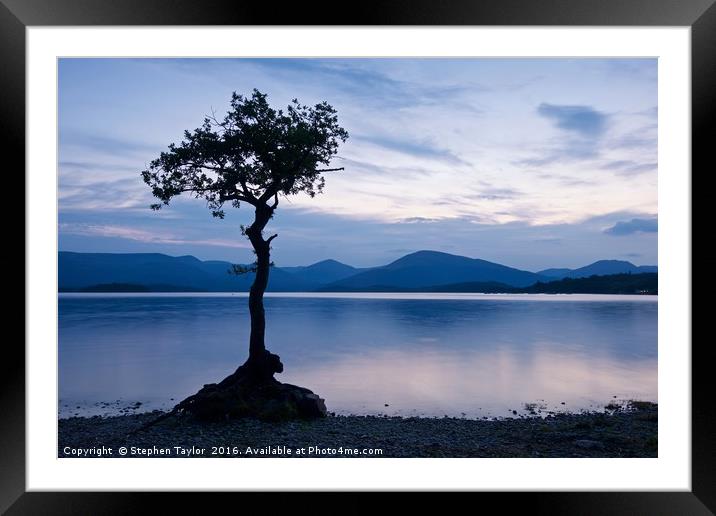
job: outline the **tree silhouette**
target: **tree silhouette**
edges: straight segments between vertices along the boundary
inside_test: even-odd
[[[271,243],[278,235],[264,236],[264,231],[278,206],[281,198],[303,192],[313,197],[324,188],[324,173],[343,169],[330,167],[332,158],[336,155],[340,144],[348,138],[348,132],[339,126],[336,109],[324,101],[312,107],[300,104],[295,98],[284,110],[274,110],[267,101],[267,95],[255,89],[249,98],[233,92],[228,113],[220,120],[214,115],[205,118],[202,126],[191,132],[185,130],[183,140],[178,145],[172,144],[142,172],[143,179],[160,202],[151,206],[155,210],[169,204],[171,199],[185,193],[205,200],[214,217],[223,218],[226,205],[238,208],[244,203],[254,207],[254,222],[241,230],[251,243],[257,259],[250,269],[256,275],[249,294],[251,327],[248,358],[245,364],[218,386],[247,381],[253,386],[272,382],[274,373],[282,372],[283,367],[278,357],[265,349],[265,316],[263,298],[269,280]],[[246,272],[240,266],[235,272]]]

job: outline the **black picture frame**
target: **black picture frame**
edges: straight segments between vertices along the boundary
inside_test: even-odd
[[[0,0],[0,126],[6,147],[3,171],[13,178],[25,169],[25,30],[28,26],[195,25],[464,25],[687,26],[691,28],[692,114],[692,182],[696,168],[707,173],[716,117],[716,0],[454,0],[449,3],[426,0],[365,1],[349,5],[325,2],[272,4],[267,2],[172,0]],[[513,511],[517,506],[538,514],[713,514],[716,510],[716,408],[711,396],[713,392],[711,339],[692,343],[692,491],[686,492],[482,493],[478,496],[497,502]],[[25,353],[18,340],[6,338],[0,369],[0,406],[2,417],[0,427],[0,510],[12,514],[136,514],[150,511],[150,498],[161,497],[162,512],[207,513],[206,502],[184,493],[160,494],[138,493],[49,493],[25,492]],[[221,494],[230,504],[240,495],[243,504],[269,507],[272,513],[306,504],[315,512],[368,512],[375,502],[368,496],[348,502],[323,493],[319,507],[300,493],[280,499],[266,493]],[[19,248],[24,250],[25,228],[16,222],[22,209],[4,202],[6,228],[18,243],[11,257],[3,252],[3,271],[9,276],[19,277],[10,267],[17,267]],[[7,336],[11,320],[16,326],[25,310],[24,304],[12,303],[3,310]],[[411,495],[412,501],[422,504],[422,495]],[[22,185],[23,195],[14,194],[14,199],[25,199],[26,191]],[[22,184],[18,179],[13,186],[17,189]]]

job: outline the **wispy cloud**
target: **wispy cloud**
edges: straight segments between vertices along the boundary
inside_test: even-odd
[[[615,171],[618,174],[626,176],[636,175],[642,173],[656,171],[658,164],[654,162],[650,163],[640,163],[629,160],[617,160],[615,161],[611,161],[603,165],[602,168]]]
[[[147,210],[152,201],[150,194],[139,179],[123,179],[111,181],[96,180],[92,181],[88,178],[77,178],[67,175],[61,175],[62,187],[58,193],[59,206],[61,210],[74,211],[111,211],[140,209]]]
[[[430,223],[439,221],[440,219],[433,218],[419,217],[408,217],[410,218],[403,219],[398,222],[406,224],[425,223]]]
[[[604,230],[604,233],[616,236],[623,236],[641,232],[644,233],[654,233],[658,232],[658,218],[642,219],[635,218],[628,221],[620,221],[608,228]]]
[[[435,145],[430,139],[419,140],[401,139],[392,137],[361,135],[352,135],[353,139],[364,142],[393,151],[420,158],[425,158],[443,161],[452,164],[468,164],[449,150]]]
[[[587,186],[592,186],[597,184],[594,180],[590,180],[564,175],[548,173],[542,173],[537,176],[543,179],[553,181],[557,183],[562,186],[572,187]]]
[[[109,238],[117,238],[145,243],[176,245],[200,245],[247,249],[252,247],[247,243],[240,240],[218,239],[193,239],[176,235],[140,229],[135,227],[131,227],[115,225],[60,223],[59,228],[60,232],[71,235],[87,236]]]
[[[250,61],[253,65],[267,70],[274,74],[296,80],[304,81],[308,77],[316,84],[330,84],[332,88],[355,99],[361,99],[365,104],[375,107],[385,107],[398,108],[447,103],[457,103],[477,114],[480,110],[472,105],[459,101],[457,97],[466,92],[472,93],[489,91],[489,87],[478,82],[446,84],[436,84],[428,82],[406,80],[400,79],[383,72],[371,65],[370,60],[358,59],[351,60],[327,59],[261,59]],[[384,62],[389,60],[378,60]]]
[[[59,141],[61,148],[65,146],[76,146],[102,154],[125,157],[129,155],[153,155],[164,149],[163,146],[129,139],[117,138],[111,136],[99,134],[92,134],[75,131],[61,131]],[[76,165],[78,163],[70,161],[64,163],[72,163]]]
[[[467,200],[486,200],[491,201],[516,199],[524,194],[516,189],[509,188],[487,187],[488,188],[483,188],[476,192],[471,194],[464,195],[463,198]]]

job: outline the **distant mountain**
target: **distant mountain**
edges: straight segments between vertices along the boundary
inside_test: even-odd
[[[654,273],[658,272],[658,267],[649,265],[643,266],[637,266],[628,261],[614,260],[600,260],[586,266],[576,269],[556,268],[539,271],[537,274],[551,278],[561,279],[562,278],[585,278],[594,275],[608,275],[628,273],[634,274],[643,273]]]
[[[552,268],[550,269],[546,269],[538,272],[537,274],[547,277],[552,278],[562,278],[568,276],[572,271],[572,269],[564,268]]]
[[[240,275],[228,274],[232,263],[219,261],[202,261],[192,256],[173,257],[157,253],[129,253],[123,254],[59,252],[58,257],[58,285],[60,290],[79,290],[89,287],[95,288],[100,285],[121,284],[137,285],[156,292],[158,285],[172,292],[180,287],[201,291],[248,291],[254,279],[254,273]],[[297,276],[275,267],[271,270],[268,291],[302,291],[314,289],[316,285],[305,281]]]
[[[578,269],[548,269],[537,274],[482,260],[433,251],[419,251],[403,257],[385,266],[366,269],[357,268],[332,260],[325,260],[308,266],[294,267],[272,267],[267,291],[279,292],[322,291],[347,292],[393,291],[410,292],[570,292],[619,293],[623,290],[656,291],[656,266],[639,267],[627,262],[606,259]],[[59,252],[58,257],[58,285],[61,292],[167,292],[186,291],[247,292],[254,280],[254,273],[239,275],[229,274],[231,263],[223,261],[202,261],[192,256],[174,257],[157,253],[128,253],[123,254]],[[615,274],[635,277],[604,279]],[[574,283],[578,277],[590,281]]]
[[[334,282],[347,278],[368,269],[359,269],[331,259],[327,259],[308,266],[286,267],[281,267],[281,270],[293,274],[297,277],[306,282],[315,284],[316,286]]]
[[[403,257],[385,266],[371,269],[321,287],[321,291],[349,291],[399,289],[416,289],[461,282],[498,282],[513,286],[527,286],[545,278],[537,274],[482,260],[433,251],[419,251]]]

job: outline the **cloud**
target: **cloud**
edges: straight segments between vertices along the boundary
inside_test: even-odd
[[[58,190],[58,200],[61,211],[112,211],[138,209],[148,211],[149,205],[153,201],[148,188],[142,184],[140,178],[123,179],[115,181],[102,181],[101,174],[89,175],[70,175],[63,172],[60,176],[60,186]]]
[[[93,163],[88,162],[84,161],[59,161],[58,165],[60,169],[69,169],[88,170],[92,170],[98,167]]]
[[[598,183],[592,181],[558,174],[548,173],[544,173],[537,176],[541,179],[550,180],[558,183],[563,186],[571,187],[580,186],[592,186]]]
[[[514,199],[523,195],[521,191],[509,188],[503,188],[489,187],[483,189],[476,193],[463,196],[464,199],[471,200],[488,200],[492,201],[497,200],[505,200]]]
[[[616,160],[607,163],[601,167],[608,170],[614,170],[617,174],[627,176],[636,175],[641,173],[653,171],[657,169],[658,165],[656,162],[643,163],[639,163],[629,160]]]
[[[640,149],[653,150],[657,147],[657,137],[641,137],[630,135],[617,139],[612,142],[609,142],[610,147],[617,149],[640,150]]]
[[[437,146],[429,140],[423,140],[419,141],[386,137],[376,137],[364,135],[355,135],[352,138],[393,151],[421,158],[433,159],[446,162],[453,164],[467,164],[461,159],[449,150]]]
[[[628,221],[621,221],[604,230],[604,233],[616,236],[623,236],[641,232],[644,233],[654,233],[658,232],[658,218],[642,219],[635,218]]]
[[[557,127],[568,132],[576,134],[582,137],[597,137],[603,134],[606,128],[607,116],[600,112],[589,106],[569,105],[557,105],[546,103],[541,103],[537,110],[540,115],[553,121]]]
[[[529,270],[539,270],[550,267],[579,267],[600,259],[615,259],[627,252],[641,252],[640,264],[656,262],[656,249],[652,238],[616,238],[604,233],[604,228],[621,221],[639,217],[646,218],[653,215],[625,212],[616,212],[578,221],[542,225],[536,226],[524,221],[497,223],[476,220],[467,216],[428,220],[430,216],[418,216],[411,220],[402,219],[391,222],[384,222],[297,211],[290,217],[280,218],[281,227],[271,229],[281,235],[277,242],[275,261],[281,265],[305,265],[327,258],[333,258],[354,266],[373,266],[386,264],[410,252],[422,249],[434,249],[491,261]],[[331,235],[330,243],[326,241],[326,235]]]
[[[403,219],[398,222],[408,224],[423,223],[428,223],[437,222],[441,220],[442,219],[433,218],[421,217],[415,216],[417,217],[411,217]]]
[[[629,78],[642,81],[644,80],[657,82],[657,62],[656,58],[644,58],[630,59],[618,58],[614,59],[606,60],[608,71],[614,78]]]
[[[642,150],[652,152],[655,157],[658,141],[658,126],[655,120],[653,122],[636,128],[624,133],[609,138],[604,144],[611,149]]]
[[[117,138],[99,134],[90,134],[76,131],[60,130],[59,137],[59,141],[60,147],[71,145],[91,150],[106,155],[125,157],[128,155],[153,155],[164,149],[163,146],[140,142],[127,139]],[[69,161],[62,161],[62,163],[74,165],[83,165],[83,162]]]
[[[247,61],[270,72],[272,76],[283,76],[291,81],[305,81],[308,76],[311,82],[329,84],[334,89],[355,99],[360,98],[365,104],[380,108],[388,107],[397,108],[413,107],[417,105],[429,105],[450,103],[476,113],[481,111],[468,103],[458,102],[457,97],[465,93],[485,92],[491,90],[486,86],[473,81],[456,84],[431,84],[398,79],[379,70],[372,59],[354,59],[350,60],[328,59],[290,59],[256,59]],[[382,60],[378,62],[388,63],[392,60]]]
[[[434,171],[428,168],[424,168],[417,166],[389,166],[383,164],[379,165],[366,161],[358,160],[339,156],[335,159],[342,166],[346,168],[346,172],[351,173],[357,170],[361,172],[363,177],[370,177],[371,182],[390,184],[394,184],[393,180],[398,177],[401,180],[411,180],[432,175]]]
[[[592,106],[570,105],[558,105],[546,103],[541,103],[537,108],[537,113],[541,116],[550,120],[556,127],[564,132],[565,136],[560,138],[558,143],[541,149],[538,156],[514,161],[515,166],[540,167],[557,163],[594,159],[599,156],[602,138],[607,128],[608,115],[596,110]]]
[[[83,224],[75,224],[65,223],[59,225],[60,232],[72,235],[112,238],[117,238],[145,243],[175,245],[200,245],[247,249],[251,247],[248,243],[238,240],[216,239],[193,239],[170,234],[117,225]]]

